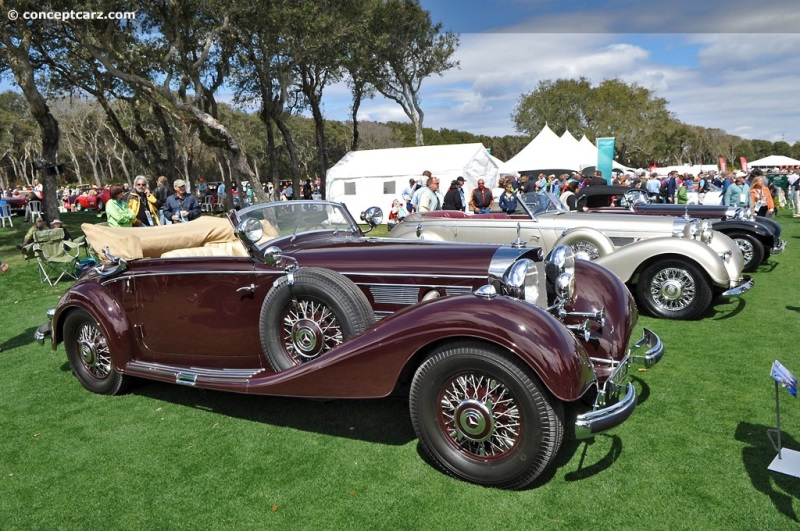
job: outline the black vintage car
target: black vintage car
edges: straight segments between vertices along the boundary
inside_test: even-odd
[[[678,216],[712,220],[714,230],[724,233],[736,242],[742,252],[744,259],[744,271],[753,272],[772,255],[782,253],[788,243],[780,238],[782,228],[778,223],[767,217],[755,216],[747,209],[718,205],[678,204],[665,204],[651,203],[645,190],[641,189],[612,186],[591,186],[580,190],[576,195],[580,204],[590,198],[594,200],[589,204],[596,204],[600,198],[606,198],[602,203],[606,206],[592,206],[588,212],[622,213],[626,212],[637,215]]]

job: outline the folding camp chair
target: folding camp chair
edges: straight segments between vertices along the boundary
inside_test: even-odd
[[[58,228],[35,232],[33,236],[34,242],[22,250],[36,260],[39,268],[41,282],[47,281],[51,286],[55,284],[65,276],[76,280],[78,276],[77,262],[80,258],[81,248],[86,245],[83,236],[76,241],[64,241],[64,229]]]

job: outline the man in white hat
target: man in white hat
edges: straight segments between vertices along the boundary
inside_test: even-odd
[[[66,240],[71,241],[72,239],[70,234],[68,230],[64,227],[63,226],[62,221],[59,219],[54,219],[50,224],[50,229],[55,229],[62,228],[64,233],[64,240]]]
[[[751,200],[750,197],[750,189],[746,182],[747,175],[744,171],[740,171],[735,174],[733,183],[728,186],[723,199],[723,204],[727,206],[733,206],[750,207]]]

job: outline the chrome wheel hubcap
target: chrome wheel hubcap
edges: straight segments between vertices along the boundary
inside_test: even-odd
[[[284,338],[284,345],[289,355],[296,364],[308,361],[316,358],[328,350],[342,343],[343,337],[341,326],[332,311],[324,304],[310,300],[300,300],[291,306],[283,320]]]
[[[476,373],[469,373],[453,377],[443,386],[438,402],[440,407],[439,416],[440,425],[450,442],[460,451],[468,456],[483,459],[497,459],[505,457],[515,448],[522,434],[522,420],[517,401],[508,388],[499,381],[484,374]]]
[[[675,268],[668,268],[658,272],[651,282],[650,289],[652,298],[656,306],[663,310],[670,311],[675,311],[684,309],[689,306],[695,297],[696,291],[695,279],[683,269]]]
[[[85,324],[79,328],[77,336],[77,344],[83,366],[90,374],[99,379],[107,378],[111,371],[111,361],[110,350],[102,333],[95,325]]]

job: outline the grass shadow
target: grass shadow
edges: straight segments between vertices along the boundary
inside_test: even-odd
[[[13,349],[18,347],[30,345],[34,340],[33,335],[37,328],[38,327],[29,327],[6,341],[0,345],[0,350],[5,351]]]
[[[130,393],[153,399],[260,423],[346,438],[392,445],[403,445],[416,438],[409,416],[407,399],[398,397],[363,400],[313,400],[309,399],[235,394],[203,389],[194,389],[163,383],[138,380]]]
[[[737,297],[734,299],[720,300],[717,302],[712,304],[707,311],[702,314],[701,319],[708,318],[719,321],[733,318],[740,314],[746,308],[746,300],[742,297]],[[731,309],[723,308],[718,308],[721,307],[728,306],[733,303],[736,305]]]
[[[775,270],[779,264],[779,262],[773,260],[769,260],[759,265],[757,272],[770,272]]]
[[[800,307],[796,306],[788,306],[787,304],[786,309],[788,310],[796,312],[800,312]]]
[[[780,513],[796,522],[800,522],[794,508],[794,501],[800,497],[800,479],[780,473],[774,473],[768,470],[769,465],[777,454],[767,437],[766,431],[774,427],[744,422],[740,422],[736,428],[735,439],[747,444],[742,450],[742,462],[752,485],[755,489],[768,497],[774,506]],[[789,435],[782,433],[782,445],[791,449],[800,448],[800,444]]]

